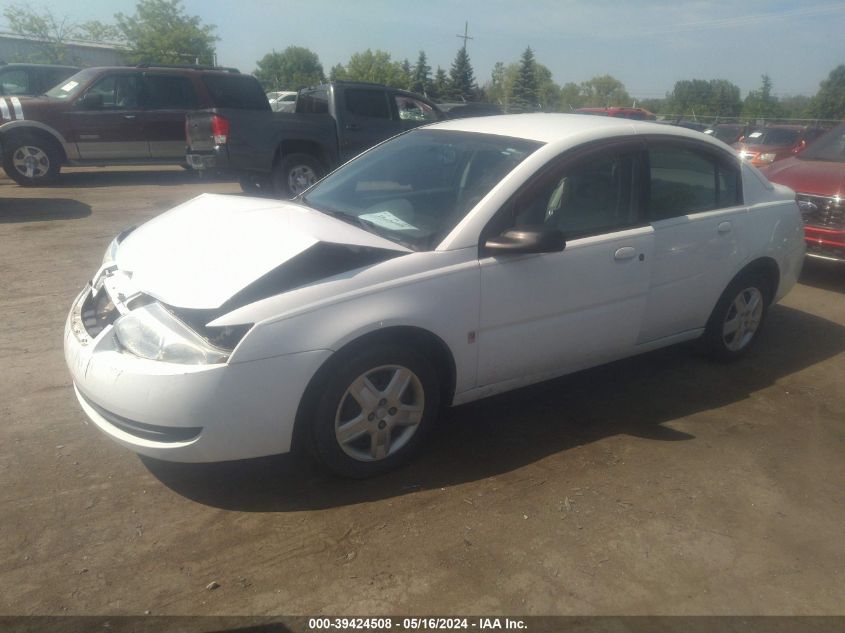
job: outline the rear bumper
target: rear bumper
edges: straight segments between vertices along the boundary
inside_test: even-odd
[[[186,153],[186,161],[191,168],[195,170],[204,170],[215,169],[217,165],[216,155],[212,154]]]

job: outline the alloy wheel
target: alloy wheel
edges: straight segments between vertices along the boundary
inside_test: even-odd
[[[762,318],[764,303],[762,292],[757,287],[750,287],[740,291],[728,308],[722,327],[722,339],[725,347],[731,351],[740,351],[750,343],[758,329]]]

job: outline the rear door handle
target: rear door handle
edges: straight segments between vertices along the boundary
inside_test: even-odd
[[[360,130],[362,129],[360,125],[354,123],[350,123],[345,126],[347,130],[354,130],[352,131]]]
[[[630,259],[636,256],[636,248],[627,246],[626,247],[622,247],[616,250],[614,254],[614,259],[619,260],[625,260]]]
[[[130,115],[128,114],[123,116],[123,118],[127,120],[132,120],[136,119],[136,115]]]
[[[720,234],[728,233],[732,230],[732,226],[731,222],[727,221],[723,221],[718,225],[717,229]]]

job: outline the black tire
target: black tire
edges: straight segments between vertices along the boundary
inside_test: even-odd
[[[259,176],[250,173],[239,176],[239,183],[243,192],[252,195],[266,195],[268,192],[270,179],[265,176]]]
[[[341,476],[353,478],[366,478],[387,472],[410,460],[435,424],[440,404],[440,383],[432,363],[423,355],[412,349],[393,344],[375,343],[346,353],[342,352],[332,362],[314,393],[318,400],[309,421],[308,433],[313,454],[328,469]],[[366,398],[355,398],[348,392],[362,376],[366,376],[375,390],[366,392]],[[342,443],[339,430],[353,420],[358,420],[354,433],[349,433],[350,440]],[[408,372],[407,385],[396,400],[396,390],[389,389],[392,383],[403,384],[406,379],[401,370]],[[370,400],[369,395],[375,395],[372,408],[365,408],[358,400]]]
[[[58,178],[62,160],[62,153],[55,141],[40,135],[24,134],[16,134],[3,146],[3,168],[7,175],[21,186],[41,186],[53,183]]]
[[[311,155],[303,153],[292,153],[282,157],[278,162],[273,172],[273,185],[276,195],[286,198],[293,198],[301,193],[324,175],[325,170],[321,162]]]
[[[772,292],[764,277],[757,273],[744,273],[734,279],[728,286],[719,299],[708,321],[702,341],[705,354],[713,359],[725,362],[732,362],[744,356],[753,346],[762,330],[772,297]],[[744,311],[741,306],[744,301],[747,307]],[[735,325],[737,329],[731,331]]]

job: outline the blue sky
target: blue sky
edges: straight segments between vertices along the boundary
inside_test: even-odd
[[[183,0],[185,10],[218,27],[218,62],[250,72],[265,53],[292,45],[306,46],[317,53],[327,73],[332,64],[345,63],[352,53],[370,48],[388,51],[394,59],[415,61],[419,50],[425,50],[431,66],[448,69],[461,42],[456,36],[469,21],[469,53],[479,84],[489,80],[491,70],[496,61],[515,62],[528,44],[534,49],[538,61],[549,67],[557,83],[580,82],[600,74],[610,74],[621,80],[634,97],[662,97],[680,79],[728,79],[746,92],[759,86],[762,73],[770,74],[777,95],[811,94],[834,67],[845,62],[845,0],[699,0],[695,1],[637,0],[452,0]],[[93,18],[108,22],[115,12],[133,13],[135,0],[50,0],[53,13],[80,22]],[[46,6],[34,0],[26,4],[36,9]]]

